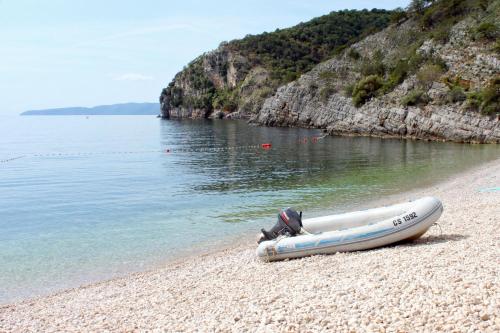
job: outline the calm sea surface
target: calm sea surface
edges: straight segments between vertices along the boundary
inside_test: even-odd
[[[257,234],[260,228],[274,224],[278,209],[289,205],[305,211],[305,217],[316,216],[326,212],[339,212],[381,197],[443,180],[455,173],[500,156],[500,148],[492,145],[469,145],[369,138],[326,137],[316,142],[310,139],[322,133],[312,130],[253,127],[239,121],[166,121],[147,116],[17,117],[0,117],[0,194],[0,304],[135,271],[148,269],[188,251],[199,251],[251,234]],[[272,149],[248,147],[272,142]]]

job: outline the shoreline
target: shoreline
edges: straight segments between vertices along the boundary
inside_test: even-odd
[[[177,251],[174,255],[157,260],[153,263],[140,269],[136,269],[124,270],[109,276],[94,278],[90,278],[79,283],[73,283],[64,287],[50,289],[28,296],[13,297],[5,300],[0,300],[0,309],[5,306],[13,305],[27,301],[31,301],[60,294],[68,291],[108,282],[158,270],[196,257],[205,256],[232,249],[241,248],[257,247],[256,241],[260,234],[260,230],[257,226],[253,233],[227,235],[223,238],[216,241],[208,241],[197,246]],[[412,189],[414,190],[401,193],[389,193],[378,199],[370,199],[365,202],[357,202],[348,205],[339,210],[340,207],[315,209],[313,213],[306,218],[312,218],[325,215],[338,214],[359,210],[363,210],[385,205],[395,204],[403,201],[416,199],[415,194],[422,190],[432,187],[438,186],[445,183],[450,179],[470,172],[488,163],[492,163],[494,160],[482,164],[473,166],[447,176],[446,178],[435,182],[426,180],[426,184],[418,184]],[[272,226],[275,221],[271,219],[269,223],[268,227]]]
[[[176,331],[301,331],[305,330],[368,331],[470,330],[495,331],[500,330],[500,289],[497,277],[500,273],[498,228],[500,212],[500,192],[478,192],[482,188],[500,186],[500,158],[452,176],[443,182],[370,201],[371,207],[417,196],[434,195],[442,199],[445,209],[439,222],[442,232],[432,228],[420,239],[412,243],[386,247],[373,250],[313,257],[268,264],[258,261],[255,256],[255,245],[249,236],[222,247],[169,260],[161,267],[39,297],[0,306],[0,331],[60,330],[81,331],[108,330],[126,331],[157,329]]]
[[[224,118],[220,119],[211,117],[206,118],[178,117],[171,118],[161,117],[159,118],[163,121],[195,121],[199,120],[204,121],[244,121],[250,126],[280,128],[289,128],[313,130],[319,131],[329,136],[348,137],[360,137],[384,139],[405,140],[416,141],[452,143],[470,145],[496,145],[500,142],[492,141],[483,141],[471,139],[472,140],[461,140],[445,137],[436,136],[420,137],[416,135],[381,134],[371,133],[367,133],[343,132],[339,133],[334,131],[330,131],[328,128],[320,126],[292,125],[286,126],[262,124],[256,121],[250,116],[249,117],[233,118]]]

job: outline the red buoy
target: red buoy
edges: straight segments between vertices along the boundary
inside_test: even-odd
[[[271,143],[264,143],[260,146],[264,149],[270,149],[272,147]]]

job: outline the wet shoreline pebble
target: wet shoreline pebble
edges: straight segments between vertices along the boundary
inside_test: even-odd
[[[260,262],[255,255],[255,244],[247,244],[201,256],[195,256],[159,269],[61,292],[51,296],[0,306],[0,332],[91,332],[95,331],[240,332],[434,332],[500,332],[500,192],[480,192],[479,188],[500,186],[500,159],[455,177],[443,183],[411,193],[412,197],[431,195],[439,197],[444,205],[444,213],[439,221],[442,231],[433,227],[421,238],[411,243],[352,253],[343,253],[270,263]],[[394,200],[382,203],[390,204],[409,197],[405,194]]]

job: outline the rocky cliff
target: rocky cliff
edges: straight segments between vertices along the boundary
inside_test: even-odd
[[[500,0],[413,0],[408,10],[382,11],[346,11],[333,13],[289,29],[253,36],[223,44],[217,49],[197,58],[178,74],[160,96],[162,114],[164,118],[249,118],[252,123],[269,126],[295,126],[320,128],[334,135],[357,135],[412,138],[463,142],[500,143]]]
[[[295,126],[321,128],[332,134],[414,138],[463,142],[500,143],[500,106],[499,102],[500,78],[500,63],[498,49],[498,33],[499,1],[491,1],[482,9],[467,12],[439,31],[433,28],[423,28],[421,18],[412,17],[368,37],[357,43],[337,57],[320,64],[297,80],[279,88],[274,96],[267,99],[260,111],[252,120],[258,124],[270,126]],[[489,35],[484,35],[484,30],[489,30]]]
[[[177,74],[174,79],[167,88],[163,90],[160,101],[163,118],[205,118],[213,112],[212,104],[216,91],[227,91],[236,88],[246,77],[250,70],[248,60],[237,52],[229,49],[226,44],[222,44],[218,49],[207,53],[199,57],[192,62],[182,71]]]
[[[337,53],[344,47],[353,43],[363,36],[386,27],[389,23],[391,11],[375,10],[347,11],[334,12],[288,29],[246,37],[242,39],[223,43],[215,50],[202,55],[185,67],[162,92],[160,99],[163,118],[205,118],[209,117],[228,118],[247,118],[260,110],[265,99],[273,94],[279,86],[294,80],[317,64]]]

